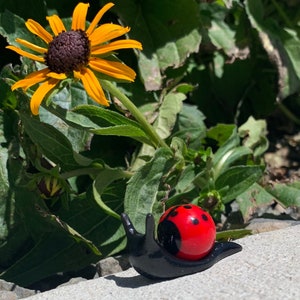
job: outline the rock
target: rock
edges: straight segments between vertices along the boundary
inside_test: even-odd
[[[57,287],[60,287],[68,285],[76,284],[82,281],[86,281],[88,279],[81,277],[74,277],[76,278],[71,278],[69,281],[62,284]]]
[[[22,299],[33,295],[37,293],[37,291],[24,288],[21,287],[16,285],[13,283],[7,282],[3,280],[0,279],[0,300],[5,299],[5,300],[9,300]]]
[[[14,300],[18,299],[17,295],[13,292],[9,291],[0,291],[0,300]]]
[[[271,231],[282,229],[292,226],[300,224],[300,221],[286,220],[271,219],[263,218],[254,218],[246,228],[247,229],[252,230],[253,235],[254,234]]]
[[[119,256],[115,257],[110,257],[100,260],[96,265],[98,276],[100,277],[120,272],[128,269],[130,266],[127,256]]]

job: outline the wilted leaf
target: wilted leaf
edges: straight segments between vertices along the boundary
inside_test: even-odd
[[[249,187],[246,191],[237,196],[236,200],[239,205],[240,210],[243,216],[244,220],[245,223],[249,221],[253,216],[261,210],[264,209],[274,203],[274,196],[269,193],[262,187],[259,184],[255,183],[253,185]]]
[[[253,153],[254,157],[258,157],[262,155],[268,148],[269,145],[267,137],[266,138],[267,132],[267,124],[265,120],[256,120],[251,116],[250,116],[246,123],[240,126],[238,130],[239,134],[243,139],[244,137],[243,143],[247,148],[253,149]]]
[[[245,0],[247,14],[253,27],[257,30],[263,46],[270,58],[270,59],[277,67],[279,77],[278,81],[279,89],[279,97],[281,100],[300,90],[300,76],[298,68],[299,62],[299,51],[295,50],[300,48],[300,41],[295,31],[291,29],[287,30],[281,27],[269,18],[265,18],[265,13],[263,4],[261,0]]]
[[[290,185],[278,183],[273,183],[270,187],[266,188],[267,191],[276,198],[277,201],[285,207],[300,207],[300,192],[299,183],[297,187],[297,185],[290,184]]]
[[[186,97],[183,93],[179,93],[175,91],[172,91],[169,93],[164,97],[162,105],[160,106],[158,116],[154,124],[154,127],[158,134],[162,139],[165,139],[170,136],[171,133],[176,122],[178,113],[181,111],[182,107],[182,103],[186,98]]]

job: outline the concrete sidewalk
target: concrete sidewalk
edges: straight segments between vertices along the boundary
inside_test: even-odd
[[[65,286],[30,297],[25,299],[36,300],[92,300],[99,299],[103,300],[114,299],[154,300],[183,299],[228,299],[232,300],[239,299],[255,300],[300,299],[300,224],[285,229],[249,236],[236,241],[243,246],[243,251],[222,260],[211,268],[201,273],[166,281],[157,282],[144,278],[132,269],[116,274],[87,281],[83,281],[77,284]]]

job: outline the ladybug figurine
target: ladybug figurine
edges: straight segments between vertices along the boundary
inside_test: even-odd
[[[215,229],[213,221],[208,213],[194,205],[188,204],[189,205],[176,206],[169,209],[161,216],[158,228],[158,240],[156,240],[154,216],[149,213],[146,217],[146,229],[145,234],[140,233],[136,230],[129,217],[126,213],[121,213],[121,218],[127,237],[127,246],[129,254],[129,262],[135,270],[144,276],[153,279],[164,280],[201,272],[211,267],[220,260],[242,250],[242,248],[239,244],[232,242],[215,242]]]
[[[211,250],[214,244],[216,236],[216,230],[214,222],[212,218],[208,213],[198,206],[193,204],[186,204],[169,208],[160,218],[157,231],[158,233],[158,240],[163,247],[171,254],[179,258],[189,260],[199,260],[208,254]]]

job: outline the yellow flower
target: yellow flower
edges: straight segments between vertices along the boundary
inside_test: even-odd
[[[67,31],[60,17],[56,15],[48,16],[47,19],[53,34],[51,34],[38,23],[30,18],[25,24],[28,30],[43,40],[47,45],[47,47],[41,47],[31,43],[23,39],[17,38],[16,42],[36,53],[27,52],[20,48],[11,45],[6,47],[21,55],[45,64],[47,67],[38,71],[32,72],[23,79],[18,81],[12,86],[12,90],[22,87],[25,91],[36,84],[41,83],[32,96],[30,103],[30,107],[33,114],[38,114],[40,104],[45,97],[57,86],[59,82],[69,77],[81,80],[86,91],[91,98],[98,103],[104,106],[110,105],[93,70],[118,79],[130,81],[134,81],[136,75],[134,71],[123,63],[106,59],[105,58],[109,56],[115,51],[120,49],[131,48],[142,49],[142,45],[138,41],[129,39],[120,39],[110,42],[109,41],[119,37],[129,32],[129,28],[114,24],[104,24],[97,26],[104,13],[108,11],[114,4],[110,3],[106,4],[97,14],[86,30],[86,17],[89,4],[85,3],[79,3],[75,8],[73,12],[71,30]]]

